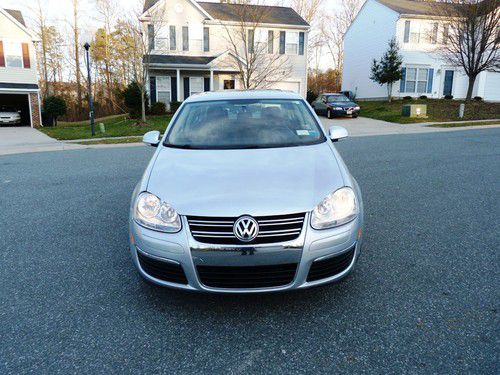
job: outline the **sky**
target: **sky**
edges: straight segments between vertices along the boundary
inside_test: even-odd
[[[49,24],[57,24],[64,35],[70,35],[69,23],[72,18],[72,0],[39,0],[45,12]],[[96,10],[96,0],[79,0],[80,17],[80,24],[82,31],[82,44],[86,41],[91,39],[91,33],[103,24]],[[37,0],[0,0],[0,6],[3,8],[18,9],[22,12],[29,27],[34,24],[34,10],[37,6]],[[116,11],[116,15],[119,17],[136,14],[138,10],[142,10],[144,0],[114,0],[119,6]],[[340,0],[324,0],[324,6],[326,11],[334,11]],[[328,68],[330,63],[329,58],[325,56],[320,63],[320,68],[324,69]],[[268,0],[271,4],[273,0]],[[212,0],[203,0],[206,1],[214,1]]]

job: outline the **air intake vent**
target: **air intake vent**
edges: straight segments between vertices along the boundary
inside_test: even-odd
[[[305,213],[298,214],[271,216],[255,217],[259,226],[259,232],[257,237],[251,242],[243,242],[237,239],[233,232],[233,226],[238,218],[232,217],[207,217],[189,216],[187,217],[191,233],[196,240],[203,243],[220,244],[234,244],[239,245],[244,244],[248,245],[273,243],[293,240],[300,236],[303,226],[305,217]]]
[[[308,282],[314,281],[331,277],[336,275],[342,272],[348,268],[352,261],[354,256],[355,251],[355,247],[352,247],[351,249],[344,253],[340,255],[313,262],[310,269],[307,279]]]
[[[189,284],[181,265],[164,261],[159,260],[145,255],[138,251],[138,257],[140,264],[141,268],[149,275],[155,278],[168,282],[176,283],[181,284]]]
[[[197,266],[197,269],[201,283],[207,286],[217,288],[268,288],[282,286],[292,283],[294,279],[297,267],[297,264],[283,264],[281,265],[255,266],[229,267],[223,266]]]

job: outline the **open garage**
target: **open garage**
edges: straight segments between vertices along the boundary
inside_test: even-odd
[[[14,126],[31,126],[31,120],[29,100],[29,94],[18,94],[4,93],[0,93],[0,111],[4,110],[5,107],[8,111],[12,110],[16,111],[20,111],[21,117],[21,123]],[[6,126],[5,124],[1,126]]]

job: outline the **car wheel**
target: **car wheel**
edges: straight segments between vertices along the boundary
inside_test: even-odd
[[[327,117],[328,119],[332,119],[333,118],[332,113],[330,109],[328,109],[327,112]]]
[[[351,117],[356,118],[359,116],[356,114]]]

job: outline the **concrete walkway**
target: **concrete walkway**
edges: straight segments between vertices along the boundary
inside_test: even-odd
[[[461,131],[469,129],[475,129],[500,127],[500,125],[495,125],[473,126],[453,128],[445,128],[427,127],[431,123],[423,124],[400,124],[367,118],[362,117],[356,118],[341,118],[329,119],[321,117],[322,123],[326,130],[331,126],[341,126],[347,129],[349,136],[357,137],[358,136],[374,136],[381,135],[404,134],[424,133],[457,131]]]
[[[68,144],[56,140],[35,129],[28,127],[0,127],[0,155],[14,154],[19,153],[29,153],[33,152],[50,151],[69,150],[85,148],[85,147],[81,145]]]

